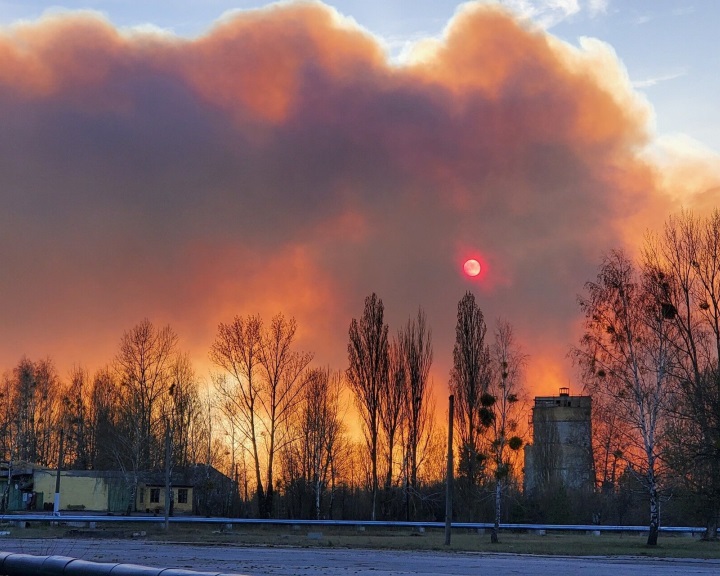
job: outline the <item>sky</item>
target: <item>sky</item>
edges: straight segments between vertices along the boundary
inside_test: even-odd
[[[95,370],[113,359],[123,332],[147,317],[157,325],[171,324],[202,378],[212,369],[207,355],[219,323],[250,314],[294,316],[298,322],[298,346],[315,354],[315,364],[343,370],[347,363],[347,329],[373,291],[383,300],[392,335],[423,307],[434,336],[433,382],[438,398],[446,397],[458,302],[467,290],[474,293],[492,332],[499,317],[510,322],[527,357],[527,386],[533,394],[554,394],[561,385],[581,390],[567,353],[580,337],[579,293],[595,275],[603,253],[612,248],[638,249],[644,234],[684,208],[703,214],[720,200],[720,54],[715,43],[720,4],[713,1],[525,0],[459,3],[447,1],[367,0],[267,4],[248,0],[119,1],[0,2],[0,369],[11,369],[22,358],[52,358],[63,376],[76,364]],[[463,263],[472,256],[483,265],[477,278],[464,276]]]

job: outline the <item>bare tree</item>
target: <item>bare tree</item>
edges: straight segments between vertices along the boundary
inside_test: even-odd
[[[121,398],[117,432],[115,438],[118,463],[125,471],[129,488],[128,513],[134,508],[138,484],[142,471],[160,468],[164,458],[164,438],[166,421],[163,412],[164,403],[170,389],[172,364],[176,354],[177,336],[170,326],[156,328],[147,318],[122,335],[120,347],[114,361],[114,369],[120,384]]]
[[[191,455],[197,429],[200,412],[200,404],[197,378],[188,354],[177,354],[171,363],[169,393],[165,399],[166,403],[164,410],[170,422],[174,465],[181,467],[186,467],[195,462]]]
[[[469,488],[479,483],[479,474],[482,470],[481,434],[490,422],[482,420],[483,396],[487,391],[491,379],[490,352],[485,340],[487,328],[482,311],[477,305],[473,293],[467,292],[459,302],[456,329],[456,339],[453,351],[453,366],[450,376],[450,388],[455,397],[455,419],[460,446],[460,472],[467,480]]]
[[[116,469],[120,461],[124,460],[118,452],[119,443],[115,439],[123,436],[119,428],[119,420],[121,409],[121,390],[113,370],[107,367],[98,371],[93,378],[89,396],[88,409],[88,416],[90,433],[89,438],[89,450],[91,465],[93,469],[101,470]]]
[[[660,439],[670,386],[670,374],[673,358],[670,342],[673,328],[672,320],[677,311],[664,299],[663,290],[665,279],[660,275],[640,275],[629,258],[621,251],[612,251],[604,258],[596,282],[586,284],[587,297],[579,299],[584,316],[585,333],[575,354],[583,369],[585,378],[599,394],[605,394],[621,416],[629,425],[631,434],[626,440],[628,446],[637,448],[635,454],[628,454],[628,458],[641,479],[649,496],[650,514],[648,545],[656,545],[659,531],[659,505]]]
[[[288,439],[287,435],[289,418],[297,407],[304,383],[303,374],[312,358],[312,354],[295,351],[293,347],[297,326],[294,319],[287,320],[279,313],[273,318],[269,327],[264,328],[260,317],[236,318],[232,324],[221,324],[210,354],[212,360],[227,373],[230,379],[223,377],[216,378],[216,388],[222,399],[222,406],[227,416],[233,419],[233,423],[250,444],[254,462],[259,511],[260,517],[268,518],[272,512],[274,493],[274,467],[275,455]],[[261,470],[264,466],[264,478]]]
[[[53,362],[49,357],[35,362],[34,367],[35,397],[36,417],[34,434],[36,445],[36,462],[46,466],[56,466],[58,460],[59,440],[59,432],[61,424],[60,379]]]
[[[622,472],[626,464],[624,447],[625,439],[629,434],[627,422],[620,417],[613,403],[604,395],[600,395],[593,398],[592,414],[592,447],[596,480],[599,484],[603,493],[613,493],[617,487]]]
[[[13,387],[13,378],[10,372],[5,372],[2,377],[0,393],[0,459],[7,461],[11,460],[14,454],[13,445],[13,440],[15,437],[13,425],[13,413],[12,409]]]
[[[124,401],[122,405],[128,422],[133,424],[134,459],[138,470],[154,468],[162,461],[162,443],[156,440],[163,437],[163,424],[161,410],[162,399],[168,393],[171,379],[171,371],[177,348],[177,336],[170,326],[156,328],[147,318],[124,333],[121,339],[119,351],[115,358],[115,369],[124,393]]]
[[[407,367],[401,349],[400,334],[389,343],[388,352],[388,375],[387,386],[381,388],[380,411],[380,420],[381,428],[384,434],[386,453],[386,467],[385,486],[386,498],[389,498],[393,482],[393,474],[395,467],[395,455],[398,437],[404,420],[407,391]]]
[[[274,462],[276,453],[288,440],[288,420],[296,410],[305,382],[303,375],[312,359],[312,354],[293,350],[293,345],[297,328],[295,319],[286,320],[282,313],[274,316],[269,327],[263,333],[260,351],[260,361],[264,374],[264,385],[259,400],[264,412],[263,424],[265,428],[266,468],[266,486],[265,499],[260,508],[262,517],[269,517],[272,510],[274,494]]]
[[[429,441],[431,419],[428,379],[433,357],[432,334],[427,324],[424,311],[419,307],[416,318],[411,318],[399,336],[400,346],[400,353],[404,361],[406,374],[405,416],[406,430],[405,464],[406,488],[406,520],[410,520],[413,495],[418,493],[418,471],[423,449]]]
[[[261,430],[258,416],[259,402],[258,397],[261,385],[260,364],[262,341],[262,321],[259,316],[249,316],[245,319],[236,316],[231,324],[219,324],[218,333],[210,351],[210,359],[227,373],[215,378],[215,388],[220,398],[221,408],[227,417],[231,419],[232,425],[237,427],[249,444],[253,459],[257,495],[259,504],[263,506],[265,501],[259,444]]]
[[[486,437],[487,450],[491,456],[495,488],[495,516],[494,525],[491,535],[491,541],[497,544],[501,515],[501,507],[503,492],[512,476],[513,466],[517,464],[517,454],[524,443],[520,435],[520,419],[524,413],[521,398],[523,392],[522,381],[525,358],[516,341],[511,325],[506,321],[500,320],[495,331],[495,338],[491,351],[493,375],[487,392],[494,398],[491,407],[493,418]]]
[[[24,356],[13,371],[13,376],[9,381],[8,398],[13,453],[12,458],[48,466],[56,464],[59,437],[57,433],[60,414],[60,382],[53,363],[49,358],[34,362]]]
[[[348,349],[349,367],[347,371],[347,379],[354,394],[363,424],[370,459],[372,504],[371,519],[375,521],[378,484],[378,451],[380,407],[382,390],[388,386],[388,326],[384,322],[384,308],[382,300],[374,293],[365,299],[364,312],[359,321],[353,318],[350,325]]]
[[[674,365],[678,391],[673,413],[674,441],[672,447],[672,457],[675,468],[695,494],[700,498],[706,521],[706,539],[717,539],[718,521],[720,514],[720,210],[716,209],[706,217],[697,217],[688,211],[668,219],[660,236],[649,235],[643,248],[644,266],[648,274],[663,278],[662,293],[665,304],[676,312],[670,320],[675,326],[677,336],[670,341],[679,359]]]
[[[79,366],[75,366],[70,373],[70,382],[63,399],[63,413],[61,417],[65,431],[65,459],[69,466],[78,469],[89,469],[91,464],[90,447],[90,423],[88,418],[89,378],[87,371]]]
[[[214,425],[216,414],[211,386],[204,385],[200,388],[198,397],[199,401],[199,407],[197,421],[197,428],[194,428],[191,434],[193,440],[190,444],[190,448],[191,452],[190,461],[194,463],[202,463],[208,468],[217,464],[217,456],[213,448],[213,442],[216,438],[216,429]]]
[[[11,456],[15,459],[34,462],[38,462],[38,452],[36,432],[37,404],[35,369],[33,362],[24,356],[13,371],[12,398],[12,407],[16,453]]]
[[[340,396],[342,388],[342,379],[340,373],[333,373],[328,369],[314,369],[308,373],[303,393],[302,407],[299,421],[300,425],[301,439],[299,448],[304,465],[306,481],[312,488],[315,520],[321,518],[322,497],[329,489],[332,495],[332,481],[333,463],[336,458],[344,429],[340,407]]]

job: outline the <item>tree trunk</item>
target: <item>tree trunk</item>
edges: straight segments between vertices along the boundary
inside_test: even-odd
[[[265,518],[265,495],[263,487],[263,483],[261,477],[259,459],[257,455],[257,451],[255,448],[255,443],[253,442],[254,453],[255,461],[255,473],[257,486],[258,508],[259,518]]]
[[[333,518],[333,507],[335,496],[335,469],[332,461],[331,460],[330,469],[330,491],[329,495],[328,516],[329,520]]]
[[[384,493],[382,505],[382,516],[385,520],[390,518],[390,506],[392,482],[392,473],[393,457],[392,453],[394,449],[394,444],[391,439],[388,447],[389,453],[387,462],[388,470],[384,484]]]
[[[653,480],[650,490],[650,520],[647,544],[649,546],[657,546],[659,527],[659,502],[656,485]]]
[[[501,513],[501,495],[502,489],[500,480],[497,480],[495,490],[495,519],[493,528],[491,532],[491,544],[499,543],[499,529]]]
[[[372,503],[371,520],[376,521],[376,506],[378,487],[377,453],[377,435],[375,434],[372,440],[371,458],[372,460],[371,467],[372,465]]]
[[[315,519],[320,521],[321,511],[321,500],[320,495],[321,487],[321,483],[318,481],[315,486]]]
[[[269,518],[272,516],[274,499],[274,488],[271,484],[266,487],[265,493],[265,497],[263,514],[263,518]]]
[[[410,486],[409,479],[406,478],[405,493],[406,522],[409,522],[411,518],[410,509]]]
[[[273,511],[274,489],[274,454],[275,448],[274,431],[270,431],[270,445],[268,449],[265,494],[264,510],[262,514],[262,518],[271,518]]]
[[[713,541],[717,540],[718,524],[718,518],[717,513],[709,517],[706,523],[706,528],[705,532],[703,536],[703,540],[708,541]]]
[[[392,477],[393,469],[392,471],[393,463],[393,456],[394,444],[392,440],[390,440],[388,448],[389,452],[387,464],[388,466],[388,471],[385,480],[385,491],[388,492],[390,491],[392,484]]]
[[[417,489],[417,446],[416,448],[417,441],[414,439],[413,444],[410,448],[410,471],[409,480],[407,488],[407,504],[408,514],[407,521],[409,521],[415,517],[415,501],[414,496]]]

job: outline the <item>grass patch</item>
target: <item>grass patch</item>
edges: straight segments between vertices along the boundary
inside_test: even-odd
[[[301,526],[296,529],[289,527],[235,527],[231,530],[199,530],[181,526],[171,526],[169,533],[148,532],[148,537],[160,541],[179,541],[210,545],[327,547],[407,550],[445,551],[578,556],[635,556],[720,559],[720,542],[706,542],[697,537],[661,533],[658,546],[652,547],[646,546],[646,536],[637,533],[619,534],[549,533],[545,535],[523,532],[501,532],[499,544],[491,544],[489,532],[481,535],[474,531],[459,529],[453,531],[450,547],[444,545],[444,531],[431,529],[421,532],[405,529],[367,529],[363,532],[351,527],[321,527]]]

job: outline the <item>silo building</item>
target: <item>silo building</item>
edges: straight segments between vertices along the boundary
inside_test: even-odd
[[[527,493],[540,489],[555,489],[560,487],[576,490],[594,490],[595,478],[591,439],[592,428],[591,424],[592,396],[570,396],[569,388],[562,387],[558,396],[536,397],[530,420],[533,442],[525,446],[524,488]]]

